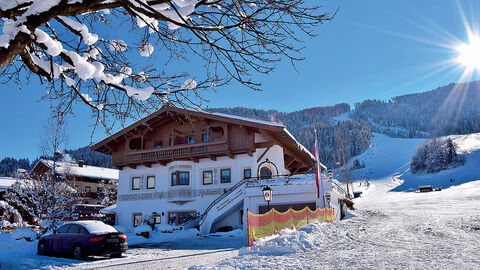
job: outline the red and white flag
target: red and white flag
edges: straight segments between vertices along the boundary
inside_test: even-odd
[[[319,158],[319,149],[318,144],[317,133],[315,129],[315,141],[314,152],[316,164],[315,171],[316,182],[317,190],[317,198],[320,198],[320,194],[322,197],[322,203],[323,201],[323,185],[321,168],[321,164]]]

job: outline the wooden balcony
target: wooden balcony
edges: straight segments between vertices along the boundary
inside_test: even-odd
[[[126,165],[133,164],[139,164],[169,162],[175,160],[194,160],[200,158],[215,157],[213,156],[224,155],[228,152],[228,145],[226,141],[221,141],[217,142],[200,143],[190,144],[184,144],[167,147],[143,150],[126,152],[123,161],[116,160],[119,164],[122,163]]]

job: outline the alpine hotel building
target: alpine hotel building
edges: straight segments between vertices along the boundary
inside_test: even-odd
[[[255,204],[246,205],[244,199],[246,192],[232,192],[249,178],[269,178],[280,175],[286,176],[303,173],[315,167],[315,161],[313,155],[295,140],[282,124],[199,110],[178,108],[171,105],[166,105],[156,112],[99,142],[92,146],[92,150],[110,154],[114,166],[120,170],[117,203],[115,210],[118,224],[130,232],[144,220],[149,219],[159,224],[179,225],[192,218],[203,214],[228,194],[230,197],[216,206],[215,212],[217,216],[210,218],[211,224],[202,231],[210,232],[224,226],[240,229],[244,223],[244,211],[249,207],[258,213],[265,203],[260,200]],[[294,196],[283,202],[283,207],[295,206],[298,210],[308,205],[315,205],[315,195],[308,198],[301,196]],[[281,196],[277,195],[278,208],[282,206]],[[290,185],[292,193],[302,191]],[[261,198],[263,192],[259,189],[254,192]],[[312,194],[316,194],[314,188],[308,187]]]

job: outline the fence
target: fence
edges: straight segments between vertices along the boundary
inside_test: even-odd
[[[298,211],[290,209],[283,213],[276,211],[278,210],[272,209],[264,214],[254,214],[248,211],[247,214],[247,228],[248,246],[252,246],[255,241],[260,238],[272,235],[283,229],[295,227],[297,229],[301,228],[312,222],[318,221],[319,222],[331,222],[335,219],[334,210],[333,208],[324,208],[322,209],[318,208],[313,212],[308,206],[303,209]]]

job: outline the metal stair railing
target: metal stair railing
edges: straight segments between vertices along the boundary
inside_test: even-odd
[[[195,213],[192,218],[177,226],[181,227],[185,227],[188,224],[193,222],[199,218],[201,217],[201,215],[197,213]]]
[[[221,201],[227,196],[246,183],[248,179],[243,179],[229,189],[228,190],[213,201],[212,202],[206,209],[202,215],[200,215],[201,220],[200,220],[199,224],[201,225],[209,211],[217,204]]]

